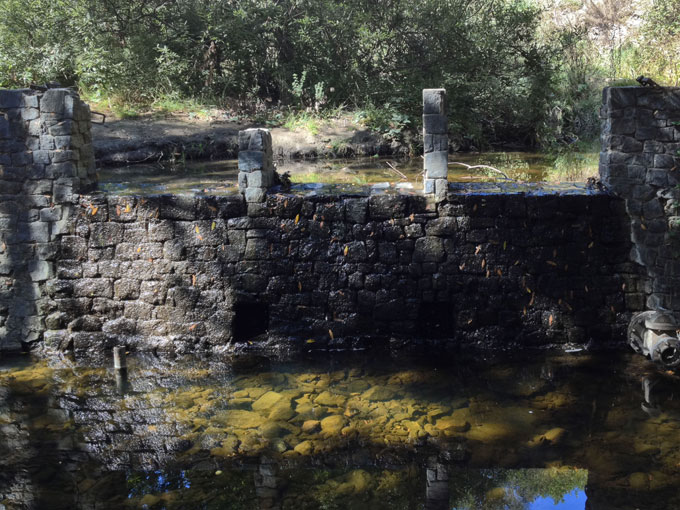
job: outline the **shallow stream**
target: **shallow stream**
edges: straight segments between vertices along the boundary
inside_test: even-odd
[[[103,191],[119,194],[204,193],[217,195],[237,193],[237,160],[156,165],[140,164],[127,167],[102,169],[99,173],[99,188]],[[449,154],[449,181],[463,183],[490,182],[508,182],[503,176],[494,171],[482,168],[470,169],[456,163],[468,165],[487,165],[498,169],[516,182],[585,182],[586,177],[597,175],[597,155],[588,153],[574,153],[567,162],[545,154],[521,152],[498,152],[494,153],[467,153]],[[281,174],[288,172],[293,184],[323,183],[342,186],[368,186],[380,183],[407,186],[420,189],[422,185],[422,158],[399,160],[388,158],[355,158],[348,159],[288,161],[278,164],[277,171]]]
[[[224,361],[195,359],[167,360],[150,355],[129,357],[127,378],[116,377],[109,360],[89,362],[61,358],[46,362],[23,357],[0,360],[0,509],[125,509],[495,509],[668,509],[680,507],[680,407],[677,376],[661,373],[641,356],[625,353],[536,353],[509,359],[424,360],[330,353],[297,363],[253,358],[233,364]]]

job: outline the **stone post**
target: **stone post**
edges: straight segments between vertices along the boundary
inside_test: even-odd
[[[253,203],[265,202],[267,188],[274,184],[275,173],[273,161],[273,154],[271,132],[266,129],[255,128],[239,131],[239,151],[238,164],[239,168],[238,183],[239,189],[245,196],[246,202]]]
[[[437,201],[445,198],[448,187],[448,126],[446,110],[446,89],[423,89],[423,129],[424,151],[424,192],[435,195]]]
[[[95,181],[94,153],[90,136],[90,110],[70,89],[50,89],[44,92],[24,88],[23,90],[0,90],[0,350],[17,350],[41,339],[45,330],[45,312],[50,308],[44,287],[54,276],[54,262],[58,256],[60,237],[73,229],[79,194],[90,188]]]

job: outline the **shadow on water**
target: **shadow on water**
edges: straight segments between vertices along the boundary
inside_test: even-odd
[[[149,355],[130,358],[129,392],[120,396],[113,370],[64,360],[0,367],[0,466],[0,503],[9,508],[294,509],[544,509],[599,509],[676,508],[678,503],[680,409],[677,401],[678,381],[674,376],[658,375],[643,359],[621,354],[573,355],[539,353],[510,361],[486,360],[393,361],[337,356],[300,365],[271,361],[271,367],[234,370],[221,360],[163,360]],[[656,377],[646,394],[640,387],[640,378]]]

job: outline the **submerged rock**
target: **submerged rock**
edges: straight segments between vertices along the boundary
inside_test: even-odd
[[[327,417],[320,421],[320,424],[322,433],[328,436],[335,435],[339,435],[342,429],[346,423],[346,419],[341,415],[332,415]]]

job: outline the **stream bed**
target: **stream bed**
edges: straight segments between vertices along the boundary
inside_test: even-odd
[[[100,169],[98,176],[99,190],[121,195],[181,193],[221,195],[237,193],[238,160],[221,161],[153,164],[138,164],[126,167]],[[541,182],[578,182],[585,183],[586,177],[597,175],[597,155],[593,153],[576,153],[566,162],[546,154],[525,152],[498,152],[494,153],[455,153],[449,155],[449,181],[459,183],[502,182],[534,183]],[[369,157],[348,159],[285,161],[277,164],[278,174],[289,173],[293,186],[318,183],[347,187],[373,186],[379,184],[395,187],[401,186],[422,189],[423,158],[402,159]],[[470,169],[463,165],[487,165],[500,170],[514,181],[508,181],[496,172],[484,168]]]
[[[680,507],[680,382],[674,374],[661,373],[646,359],[626,352],[574,353],[540,351],[517,356],[427,359],[324,352],[298,363],[254,357],[231,361],[182,357],[176,360],[141,354],[129,356],[126,377],[113,371],[110,360],[4,358],[0,360],[0,509],[410,509],[570,509],[668,509]]]

